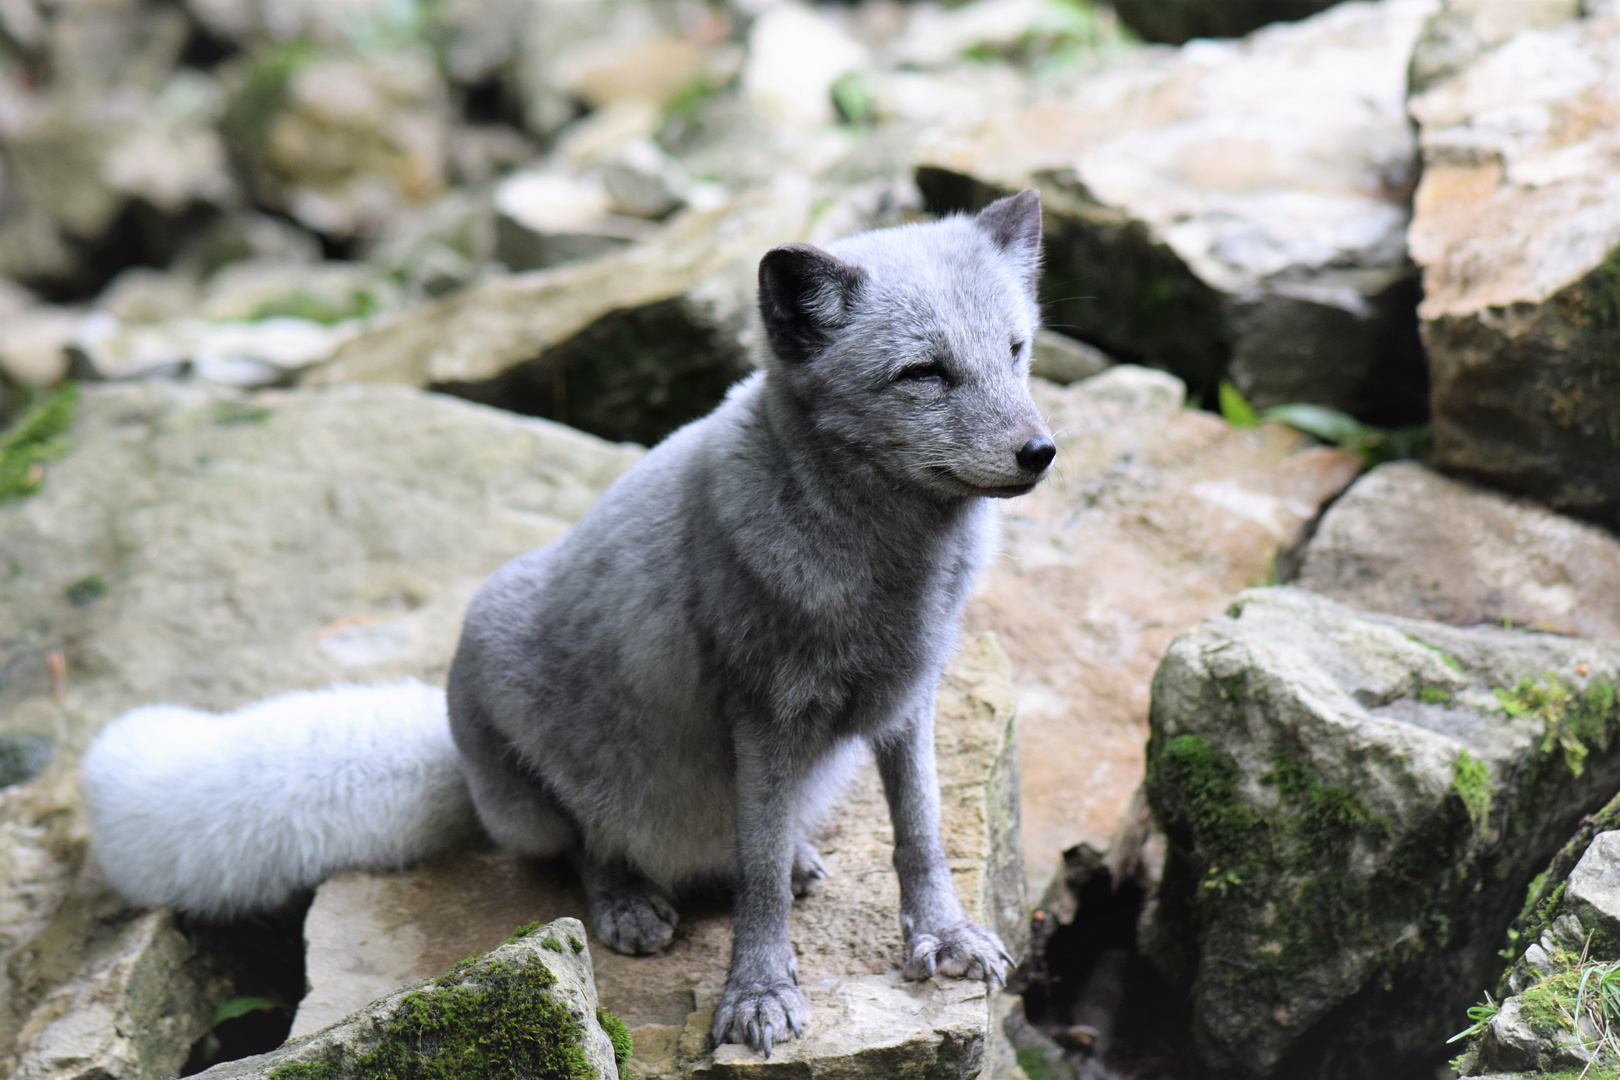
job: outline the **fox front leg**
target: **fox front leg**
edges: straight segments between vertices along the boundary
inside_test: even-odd
[[[810,1006],[797,984],[797,967],[789,935],[789,916],[793,895],[793,867],[797,845],[795,832],[798,787],[778,739],[774,740],[746,731],[736,732],[738,876],[733,913],[733,953],[726,983],[711,1029],[715,1043],[743,1042],[768,1058],[775,1042],[801,1035],[810,1017]]]
[[[902,974],[909,979],[926,979],[937,973],[1003,985],[1013,960],[996,934],[970,921],[960,903],[948,866],[940,834],[940,797],[934,746],[933,699],[931,692],[913,711],[909,724],[873,745],[895,831],[894,862],[901,886],[901,923],[906,939],[908,960]]]

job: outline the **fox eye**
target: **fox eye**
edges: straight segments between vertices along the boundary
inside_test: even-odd
[[[949,377],[943,365],[937,359],[910,365],[900,370],[894,378],[894,382],[923,382],[936,380],[943,385],[949,385]]]
[[[1024,347],[1025,342],[1021,340],[1013,340],[1010,345],[1010,350],[1011,356],[1015,361],[1020,357]]]

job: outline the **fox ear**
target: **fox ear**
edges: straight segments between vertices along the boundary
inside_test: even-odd
[[[832,331],[844,325],[865,275],[858,267],[840,260],[826,252],[807,244],[787,244],[770,249],[759,265],[759,308],[769,342],[778,357],[793,364],[807,361],[828,344]]]
[[[1039,191],[1035,189],[1027,189],[1014,195],[996,200],[979,212],[974,222],[988,234],[997,247],[1018,265],[1033,293],[1038,283],[1041,255],[1042,219]]]

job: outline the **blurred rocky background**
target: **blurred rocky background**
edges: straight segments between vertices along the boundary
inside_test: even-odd
[[[898,984],[885,818],[869,775],[822,844],[838,883],[796,912],[819,1032],[767,1062],[704,1042],[729,934],[722,901],[701,898],[671,955],[644,963],[593,950],[602,1004],[629,1025],[620,1075],[1399,1080],[1481,1074],[1614,1077],[1620,1053],[1620,761],[1620,5],[1611,0],[857,0],[0,0],[0,1074],[35,1080],[146,1080],[198,1073],[267,1076],[363,1038],[344,1025],[260,1063],[238,1063],[500,944],[519,923],[582,914],[570,872],[474,851],[398,874],[346,874],[277,916],[220,928],[128,908],[103,889],[87,850],[74,764],[96,729],[126,708],[159,700],[224,710],[293,687],[409,676],[442,681],[467,596],[505,558],[559,535],[644,448],[708,409],[756,363],[755,266],[766,248],[970,210],[1025,186],[1042,190],[1046,249],[1035,393],[1061,444],[1053,479],[1006,510],[1005,555],[982,580],[939,719],[952,864],[965,899],[1024,949],[1012,993]]]

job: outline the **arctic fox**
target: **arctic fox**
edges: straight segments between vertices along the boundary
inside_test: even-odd
[[[1027,493],[1047,471],[1056,449],[1027,389],[1042,227],[1038,194],[1028,190],[967,216],[857,235],[828,246],[784,245],[766,253],[758,270],[764,370],[737,385],[717,409],[658,444],[561,540],[507,563],[475,595],[451,670],[446,697],[451,749],[431,689],[351,687],[272,700],[220,721],[233,731],[214,736],[201,715],[162,707],[115,721],[87,754],[83,771],[96,853],[110,881],[132,899],[217,915],[270,904],[344,866],[396,864],[452,842],[470,801],[483,828],[505,848],[538,857],[568,855],[580,869],[598,936],[623,953],[655,952],[672,942],[680,889],[707,880],[734,888],[734,952],[712,1033],[769,1055],[773,1042],[802,1032],[809,1013],[788,936],[791,899],[825,873],[809,840],[865,744],[875,754],[893,820],[909,978],[943,974],[1000,982],[1011,960],[995,935],[965,917],[940,843],[933,698],[974,574],[995,543],[992,499]]]

